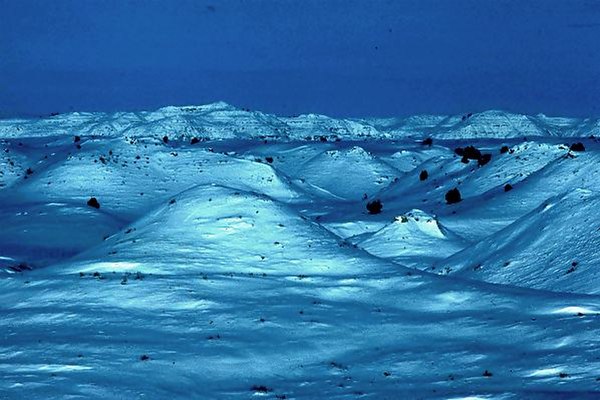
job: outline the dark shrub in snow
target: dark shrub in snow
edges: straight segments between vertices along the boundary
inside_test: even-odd
[[[169,141],[169,140],[168,136],[165,135],[162,139],[163,143],[167,144]]]
[[[259,393],[266,393],[272,391],[272,389],[267,387],[263,385],[253,385],[251,388],[252,391]]]
[[[426,170],[422,170],[419,176],[419,179],[422,181],[426,180],[427,178],[428,180],[428,171]]]
[[[489,371],[487,370],[486,369],[482,375],[485,377],[490,377],[494,375]]]
[[[480,159],[482,155],[480,151],[481,150],[479,150],[473,146],[468,146],[463,149],[463,153],[462,155],[470,159],[474,160],[478,160]]]
[[[506,146],[502,146],[500,150],[500,153],[503,154],[508,152],[509,151],[509,147],[505,145]]]
[[[504,191],[507,192],[511,190],[513,189],[511,188],[513,188],[511,184],[506,184],[504,187]]]
[[[26,170],[26,174],[29,175],[33,174],[34,171],[30,168],[29,168]]]
[[[273,157],[272,157],[268,156],[270,157],[265,157],[265,160],[269,163],[273,163],[274,160]]]
[[[491,154],[487,153],[489,154],[482,154],[480,158],[478,160],[478,164],[479,166],[483,166],[487,164],[491,159]]]
[[[461,147],[456,148],[454,151],[457,155],[461,156],[461,162],[468,164],[469,160],[477,160],[480,167],[488,163],[491,159],[491,154],[482,154],[480,150],[473,146],[468,146],[463,148]]]
[[[460,202],[462,200],[460,192],[457,188],[455,188],[448,191],[445,196],[445,199],[448,204],[452,204]]]
[[[33,269],[26,263],[21,263],[19,264],[14,266],[10,266],[9,269],[14,272],[20,272],[27,271]]]
[[[585,146],[580,142],[579,142],[572,144],[570,147],[570,151],[582,152],[585,151]]]
[[[374,201],[367,203],[366,207],[369,213],[372,214],[376,214],[380,213],[383,207],[382,202],[379,200],[374,200]]]
[[[144,354],[140,356],[140,361],[147,361],[151,358],[148,355]]]
[[[87,203],[88,206],[98,209],[100,208],[100,205],[98,201],[95,197],[93,197],[89,199]]]
[[[422,141],[423,146],[424,145],[431,146],[433,142],[432,138],[427,138]]]
[[[74,135],[74,141],[75,143],[80,142],[81,139],[80,136],[76,135],[75,137]]]
[[[193,145],[194,144],[196,144],[200,142],[201,141],[197,138],[195,137],[193,138],[192,138],[190,143]]]

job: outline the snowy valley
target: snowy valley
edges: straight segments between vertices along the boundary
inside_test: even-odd
[[[315,114],[283,117],[216,103],[203,106],[167,107],[151,112],[77,112],[36,119],[0,119],[0,399],[155,399],[228,398],[505,399],[598,398],[600,394],[600,212],[600,120],[520,115],[497,111],[461,115],[337,119]],[[455,188],[461,197],[448,196]]]

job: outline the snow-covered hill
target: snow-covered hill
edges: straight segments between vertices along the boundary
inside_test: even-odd
[[[600,391],[600,258],[599,247],[600,159],[598,120],[525,116],[493,111],[470,115],[340,120],[318,115],[279,117],[219,103],[196,107],[168,107],[152,112],[72,113],[38,120],[0,120],[0,399],[114,399],[265,398],[282,399],[349,398],[526,399],[598,398]],[[453,188],[459,191],[460,199],[446,196]]]
[[[391,259],[408,266],[421,269],[429,265],[432,261],[444,259],[457,252],[465,246],[465,242],[457,235],[440,225],[436,218],[420,210],[412,210],[405,214],[398,216],[383,228],[373,233],[368,233],[352,238],[354,242],[371,254],[386,259]]]

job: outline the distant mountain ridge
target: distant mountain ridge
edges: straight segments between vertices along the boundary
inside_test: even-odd
[[[296,140],[319,139],[323,136],[326,140],[345,139],[349,140],[371,138],[380,139],[421,138],[430,137],[440,139],[546,137],[584,137],[600,135],[600,118],[580,118],[550,117],[540,114],[534,116],[518,114],[495,110],[452,116],[425,115],[391,118],[334,118],[318,114],[306,114],[290,117],[282,117],[261,112],[237,108],[223,101],[199,106],[167,106],[154,111],[124,112],[74,112],[35,119],[23,119],[17,118],[0,120],[0,137],[37,137],[61,135],[125,136],[133,137],[156,136],[167,136],[172,138],[241,139],[276,138]]]

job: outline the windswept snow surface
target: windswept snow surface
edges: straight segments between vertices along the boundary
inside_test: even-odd
[[[72,113],[38,120],[0,120],[0,399],[176,399],[207,398],[531,399],[600,398],[600,213],[600,146],[592,135],[600,133],[598,120],[516,115],[497,111],[451,116],[339,120],[319,115],[280,117],[217,103],[204,106],[168,107],[148,113]],[[454,148],[472,145],[492,158],[484,165],[458,157]],[[449,206],[444,196],[452,188],[459,188],[463,200]],[[381,213],[368,214],[366,204],[377,199],[384,205]],[[586,151],[569,151],[570,144],[581,142]],[[93,196],[101,207],[86,205]],[[434,138],[431,145],[420,142],[427,137]]]

